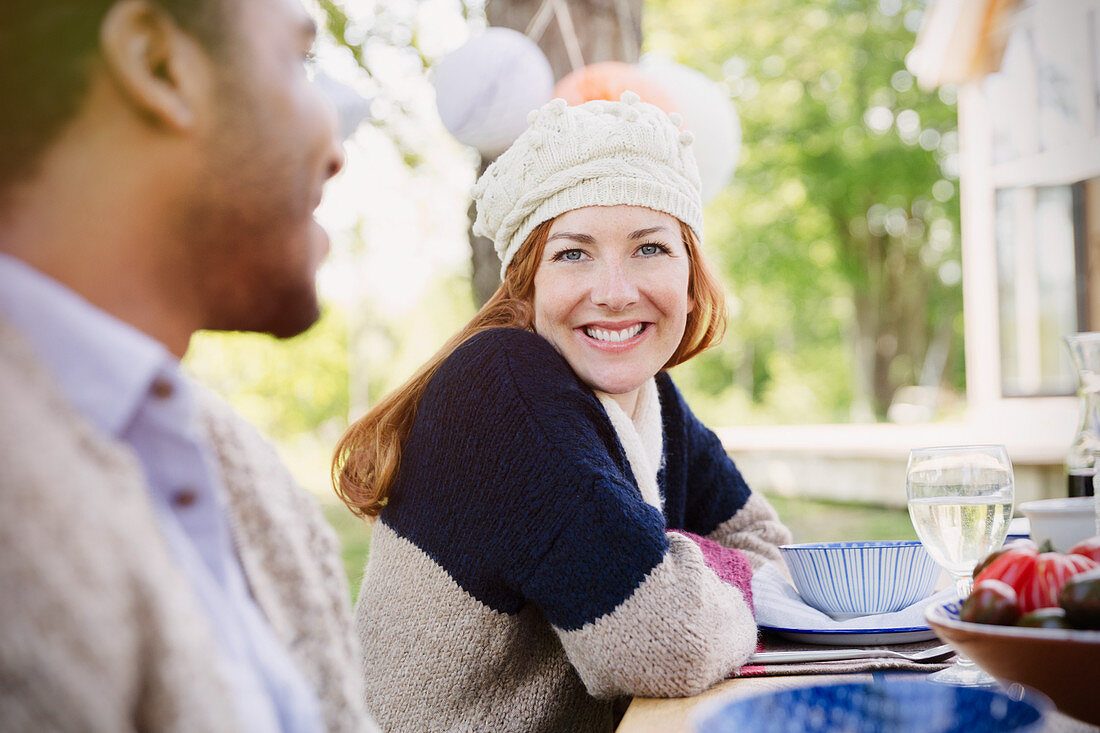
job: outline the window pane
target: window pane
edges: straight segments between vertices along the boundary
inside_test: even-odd
[[[1072,393],[1075,381],[1063,352],[1062,336],[1077,331],[1076,278],[1072,189],[1068,186],[998,190],[996,201],[996,243],[997,247],[1002,386],[1004,396],[1017,396]]]

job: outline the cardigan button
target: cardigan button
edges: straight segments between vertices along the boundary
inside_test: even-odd
[[[177,491],[172,497],[172,504],[175,509],[185,509],[191,507],[197,502],[198,498],[197,492],[193,489],[188,487]]]
[[[171,397],[174,391],[174,388],[171,382],[166,379],[158,377],[152,384],[151,389],[153,395],[157,398],[162,400]]]

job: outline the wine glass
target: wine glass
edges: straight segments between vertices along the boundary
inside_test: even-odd
[[[1012,514],[1014,491],[1013,470],[1003,445],[978,445],[920,448],[911,450],[907,466],[906,485],[909,513],[919,539],[934,560],[952,576],[961,603],[970,593],[973,583],[972,572],[979,561],[1003,544]],[[994,679],[960,652],[954,665],[929,676],[932,681],[968,686],[986,686],[996,684]]]

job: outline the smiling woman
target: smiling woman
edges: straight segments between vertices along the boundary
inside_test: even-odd
[[[627,414],[634,413],[639,388],[667,364],[682,339],[692,303],[689,293],[689,261],[678,221],[668,214],[637,206],[591,206],[567,212],[554,219],[535,279],[534,306],[535,330],[555,347],[582,381],[596,391],[612,395]]]
[[[766,500],[750,491],[716,437],[696,419],[665,371],[716,342],[724,327],[723,300],[698,246],[702,220],[698,176],[687,137],[666,114],[628,93],[622,102],[593,102],[569,108],[559,99],[532,115],[531,126],[486,172],[475,188],[478,216],[474,229],[493,239],[502,261],[502,286],[481,311],[415,377],[350,428],[337,448],[333,471],[337,490],[354,513],[378,518],[356,611],[369,708],[387,730],[419,729],[423,720],[445,729],[605,731],[612,723],[612,700],[619,695],[678,696],[697,693],[745,663],[756,641],[750,582],[753,568],[775,560],[789,535]]]

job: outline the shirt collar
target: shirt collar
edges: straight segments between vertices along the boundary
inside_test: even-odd
[[[178,361],[156,340],[96,307],[69,289],[14,257],[0,253],[0,312],[27,340],[57,381],[62,391],[74,406],[104,432],[114,436],[120,436],[149,390],[150,385],[160,371],[174,378],[178,371]]]

